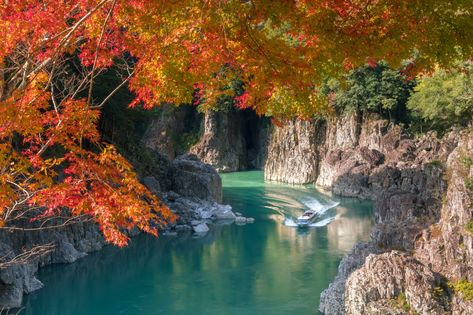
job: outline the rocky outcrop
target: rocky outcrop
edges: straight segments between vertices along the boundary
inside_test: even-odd
[[[158,108],[143,137],[143,142],[146,147],[159,152],[171,160],[179,155],[187,153],[186,141],[190,140],[182,138],[186,136],[198,137],[198,129],[200,125],[201,116],[194,107],[182,105],[178,107],[171,104],[163,104]]]
[[[91,222],[76,223],[53,229],[27,230],[35,227],[41,223],[27,221],[14,224],[28,229],[24,230],[6,231],[0,231],[0,262],[10,261],[16,257],[19,262],[0,269],[0,308],[12,308],[21,306],[23,295],[41,288],[43,284],[35,277],[38,267],[58,263],[72,263],[93,251],[101,249],[106,243],[97,225]],[[170,207],[171,211],[179,216],[177,222],[165,228],[165,232],[176,233],[176,231],[193,229],[196,233],[205,234],[208,228],[207,223],[217,220],[225,220],[233,223],[236,217],[230,206],[218,204],[222,201],[222,189],[220,176],[210,165],[203,163],[194,156],[190,155],[180,156],[171,162],[165,157],[156,151],[156,160],[160,165],[155,167],[156,172],[142,178],[142,182],[155,194]],[[52,246],[52,250],[43,255],[35,256],[34,259],[18,260],[24,252],[36,246],[48,244]],[[135,236],[139,231],[131,230],[128,235]]]
[[[195,106],[181,106],[177,107],[170,104],[164,104],[156,112],[148,127],[142,140],[146,147],[160,152],[172,160],[177,156],[189,153],[195,155],[203,162],[211,165],[219,172],[229,172],[250,169],[262,169],[266,160],[268,132],[270,127],[269,119],[257,116],[253,110],[241,110],[234,108],[226,110],[209,110],[204,113],[200,113]]]
[[[318,175],[319,152],[318,147],[324,140],[324,124],[320,121],[305,121],[296,120],[288,122],[284,127],[273,127],[269,140],[268,155],[264,169],[265,180],[283,182],[294,184],[302,184],[314,182]]]
[[[22,302],[23,294],[32,292],[43,287],[43,285],[36,277],[36,273],[39,267],[55,263],[71,263],[80,258],[85,257],[86,253],[100,249],[104,246],[105,241],[97,226],[89,222],[83,222],[51,230],[1,232],[0,255],[3,261],[8,261],[37,245],[49,244],[55,247],[53,250],[45,254],[28,261],[5,268],[0,269],[0,306],[7,308],[20,307]],[[22,225],[26,227],[34,227],[34,223],[26,222]]]
[[[367,257],[363,267],[353,272],[347,281],[345,293],[345,302],[346,314],[351,314],[355,315],[372,313],[376,308],[373,304],[379,305],[381,301],[389,302],[395,300],[402,294],[405,298],[405,303],[414,311],[420,314],[444,314],[445,310],[443,302],[433,289],[439,285],[438,281],[434,273],[427,267],[408,254],[395,251],[390,252],[377,255],[370,255]],[[389,305],[387,302],[382,304]]]
[[[450,133],[440,140],[431,133],[417,140],[401,139],[391,152],[385,151],[386,161],[380,166],[368,169],[365,189],[371,193],[367,196],[375,200],[375,222],[370,243],[362,247],[368,250],[350,252],[342,261],[336,279],[322,295],[320,309],[327,314],[407,314],[406,309],[419,314],[468,314],[473,308],[473,301],[466,300],[461,292],[457,292],[448,285],[463,279],[472,283],[473,255],[473,234],[465,228],[469,222],[473,222],[472,191],[466,187],[473,176],[473,138],[471,132],[457,132]],[[377,143],[380,150],[384,150],[382,141]],[[400,298],[404,299],[402,308],[398,305]]]
[[[338,267],[338,272],[334,281],[330,284],[328,288],[321,293],[320,300],[319,310],[326,314],[343,314],[345,310],[344,302],[345,300],[345,292],[346,282],[349,276],[356,270],[362,266],[367,256],[371,253],[376,252],[377,247],[370,243],[357,243],[353,248],[350,253],[344,256]]]
[[[244,121],[242,111],[231,110],[227,112],[218,112],[210,110],[205,113],[203,134],[199,142],[189,150],[191,153],[196,155],[204,162],[213,166],[219,172],[228,172],[242,170],[247,168],[247,153],[246,140],[244,136]]]
[[[416,244],[415,255],[421,260],[432,265],[434,271],[442,274],[451,279],[467,279],[473,283],[473,231],[466,228],[469,223],[473,223],[473,194],[472,187],[467,187],[473,178],[473,133],[464,136],[457,147],[448,158],[447,170],[448,189],[446,193],[438,222],[423,233]]]
[[[250,169],[261,169],[266,157],[266,143],[267,133],[266,120],[257,117],[255,113],[249,110],[242,110],[232,109],[227,111],[206,111],[204,119],[202,136],[197,144],[190,148],[189,152],[196,155],[204,162],[211,165],[219,172],[229,172]]]
[[[194,155],[182,155],[171,162],[171,170],[170,170],[172,181],[172,190],[184,196],[191,197],[196,197],[205,200],[209,200],[218,202],[222,202],[222,185],[221,178],[213,167],[208,164],[203,163]]]
[[[283,127],[274,129],[270,137],[269,152],[265,168],[265,179],[292,183],[314,183],[339,195],[375,200],[375,223],[369,243],[359,244],[340,262],[338,274],[334,281],[321,295],[320,310],[328,314],[405,314],[407,309],[420,314],[466,314],[473,302],[462,299],[462,294],[456,294],[446,283],[463,279],[472,282],[473,255],[472,246],[472,233],[464,227],[471,223],[473,213],[471,192],[465,187],[465,179],[472,186],[473,169],[473,135],[467,132],[453,131],[439,139],[433,132],[416,139],[410,137],[400,126],[373,116],[352,115],[323,122],[289,122]]]
[[[325,139],[325,145],[321,149],[322,153],[327,152],[334,149],[347,149],[354,148],[359,145],[360,138],[360,134],[362,129],[363,121],[364,117],[360,114],[355,112],[349,115],[330,119],[326,122]]]

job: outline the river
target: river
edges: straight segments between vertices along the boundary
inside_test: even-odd
[[[157,239],[147,235],[137,236],[125,250],[109,246],[73,264],[48,266],[40,270],[38,278],[45,284],[44,288],[27,296],[24,310],[19,314],[32,315],[152,315],[156,314],[177,315],[248,315],[317,314],[320,293],[335,276],[340,259],[358,241],[368,239],[372,224],[372,206],[370,202],[349,198],[329,197],[318,192],[311,186],[292,186],[281,184],[264,183],[262,171],[253,171],[226,174],[222,175],[224,187],[224,201],[245,216],[255,218],[255,223],[242,226],[232,225],[214,226],[205,237],[185,236],[162,236]],[[293,226],[293,219],[309,208],[316,209],[322,214],[312,227],[301,229]]]

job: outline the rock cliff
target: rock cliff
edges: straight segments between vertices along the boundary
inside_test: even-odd
[[[223,112],[206,111],[204,119],[202,136],[197,144],[190,148],[189,152],[196,155],[204,162],[211,165],[219,172],[229,172],[250,169],[258,169],[262,168],[266,157],[267,144],[266,146],[267,136],[268,124],[266,119],[257,117],[255,113],[249,110],[240,110],[233,109]]]
[[[314,182],[318,175],[319,154],[318,145],[323,145],[324,139],[324,125],[319,121],[301,121],[296,120],[288,122],[284,127],[273,127],[269,139],[268,154],[264,168],[265,180],[283,182],[294,184],[302,184]]]
[[[362,251],[351,253],[342,261],[336,281],[321,295],[321,310],[328,314],[362,314],[403,313],[415,312],[421,314],[465,314],[472,301],[465,301],[449,287],[448,283],[465,279],[471,282],[472,253],[471,248],[471,235],[463,228],[472,218],[471,193],[464,188],[464,183],[471,171],[461,164],[460,159],[469,161],[468,152],[472,134],[452,132],[440,140],[432,135],[427,135],[417,140],[397,138],[402,140],[390,150],[384,152],[386,162],[379,166],[365,168],[362,173],[365,179],[357,183],[363,188],[361,196],[375,200],[375,225],[372,232],[372,241],[364,246]],[[343,174],[338,174],[336,181],[332,183],[332,189],[339,194],[351,194],[353,190],[349,189],[354,168]],[[401,295],[405,301],[400,313],[395,310],[400,306],[396,302]],[[344,272],[348,261],[350,272]]]
[[[203,161],[213,166],[218,172],[227,172],[247,169],[247,147],[246,140],[244,136],[244,120],[242,111],[231,110],[227,112],[217,112],[209,110],[205,114],[203,126],[203,133],[198,143],[191,148],[190,152],[196,155]]]
[[[143,140],[147,147],[161,152],[172,160],[177,156],[188,153],[196,155],[202,161],[212,166],[219,172],[229,172],[250,169],[262,169],[267,156],[267,140],[269,128],[269,119],[258,117],[253,111],[232,109],[224,111],[215,111],[209,110],[202,114],[194,107],[185,106],[177,108],[171,105],[163,105],[158,111],[148,127]]]
[[[187,153],[188,147],[198,137],[199,129],[202,118],[202,114],[198,113],[194,106],[181,106],[177,107],[170,104],[164,104],[159,107],[154,114],[154,117],[147,128],[143,138],[143,142],[145,146],[153,150],[158,151],[172,161],[176,156]]]
[[[472,236],[473,228],[472,188],[473,138],[471,131],[452,131],[440,139],[435,134],[429,133],[417,139],[412,138],[399,126],[371,115],[354,114],[347,117],[338,118],[324,122],[317,121],[289,122],[282,128],[275,128],[270,135],[268,158],[265,167],[265,179],[292,183],[313,183],[338,195],[374,200],[375,222],[370,242],[359,244],[342,260],[336,280],[321,295],[320,310],[328,314],[406,314],[410,313],[429,314],[467,314],[473,310],[472,300],[467,300],[471,293],[460,292],[465,288],[473,288],[472,270],[473,266]],[[465,284],[463,288],[455,283]]]

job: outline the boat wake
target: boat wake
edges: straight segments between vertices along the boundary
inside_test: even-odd
[[[318,199],[311,197],[306,197],[299,201],[309,209],[316,211],[318,216],[321,216],[331,209],[338,206],[341,203],[330,200],[326,203],[321,203]],[[307,225],[309,227],[322,227],[327,225],[333,221],[337,217],[335,215]],[[286,217],[284,221],[284,225],[290,227],[298,227],[298,225],[293,218]]]
[[[307,227],[322,227],[327,225],[333,221],[334,219],[335,221],[336,216],[332,216],[317,222],[311,223],[313,224],[308,224]],[[298,224],[291,218],[286,218],[284,222],[284,225],[290,227],[298,227]]]
[[[323,214],[330,209],[334,208],[340,204],[340,202],[336,202],[331,200],[326,204],[322,204],[318,199],[311,197],[307,197],[301,200],[301,202],[307,207],[311,210],[312,210],[316,211],[318,215],[322,215]]]
[[[286,218],[284,222],[284,225],[287,226],[292,227],[296,227],[298,226],[296,222],[291,218]]]

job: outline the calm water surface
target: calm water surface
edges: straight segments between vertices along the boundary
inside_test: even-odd
[[[108,247],[71,265],[57,265],[46,267],[39,272],[39,277],[46,287],[26,297],[24,315],[105,315],[111,314],[223,315],[246,315],[317,314],[319,295],[334,277],[341,257],[358,241],[368,239],[371,226],[371,204],[353,199],[330,198],[317,192],[314,188],[263,183],[262,171],[226,174],[222,175],[224,186],[224,201],[233,206],[234,210],[256,219],[254,224],[242,226],[216,226],[205,237],[197,238],[191,235],[178,237],[163,236],[158,239],[143,235],[135,238],[127,248],[120,250],[112,247]],[[313,227],[303,230],[292,226],[292,219],[308,208],[317,209],[322,214]]]

